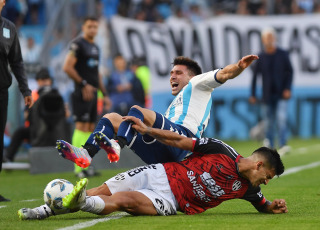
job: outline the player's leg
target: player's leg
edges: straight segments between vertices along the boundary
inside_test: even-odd
[[[104,201],[105,205],[104,209],[98,214],[102,215],[106,215],[117,211],[124,211],[131,214],[136,215],[158,215],[157,211],[152,202],[147,196],[137,191],[129,191],[127,192],[119,192],[114,194],[110,196],[100,195],[99,197]],[[84,211],[83,207],[81,210]]]
[[[98,152],[100,148],[94,141],[93,137],[94,137],[93,133],[98,132],[101,132],[110,138],[114,138],[113,137],[115,130],[117,130],[122,118],[119,114],[112,113],[106,115],[101,119],[97,125],[92,133],[90,133],[89,138],[85,138],[85,140],[81,140],[80,145],[84,144],[84,147],[77,146],[73,146],[67,142],[63,140],[57,140],[57,148],[61,156],[75,163],[81,167],[85,168],[89,166],[94,155]],[[95,121],[96,117],[96,106],[93,102],[89,104],[85,102],[81,102],[81,98],[79,98],[73,94],[73,103],[74,113],[76,120],[81,122],[85,118],[90,121]],[[90,131],[93,130],[90,125]],[[87,114],[85,116],[82,114]]]
[[[68,208],[75,208],[80,207],[80,210],[93,213],[106,215],[116,211],[125,211],[132,214],[139,215],[157,215],[155,214],[165,215],[176,214],[177,205],[174,196],[171,191],[163,165],[159,164],[138,167],[119,174],[105,182],[104,184],[96,188],[88,190],[84,203],[81,198],[78,199],[77,197],[83,187],[76,185],[71,193],[64,200],[64,206],[69,206],[65,200],[71,200],[72,206]]]
[[[144,122],[147,126],[153,126],[156,120],[156,112],[153,111],[148,109],[143,108],[139,106],[135,105],[136,106],[132,106],[128,114],[128,116],[133,116],[138,118]],[[130,146],[132,141],[134,138],[135,134],[135,130],[131,128],[131,122],[127,121],[125,121],[120,124],[119,129],[117,133],[117,139],[119,140],[119,144],[123,149],[124,145],[128,145]]]
[[[138,134],[131,147],[138,156],[145,162],[149,164],[156,163],[174,162],[178,162],[184,159],[191,152],[170,146],[165,145],[161,143],[152,137],[148,135],[142,135]],[[177,133],[183,136],[190,137],[194,137],[194,135],[187,129],[181,125],[177,125],[170,121],[162,115],[156,112],[156,119],[152,127],[165,130],[169,130]]]
[[[39,220],[47,218],[56,214],[50,209],[50,207],[45,204],[38,207],[32,209],[30,208],[23,208],[19,210],[18,211],[18,216],[20,220],[34,220],[38,219]],[[66,208],[65,213],[59,213],[59,215],[62,214],[70,213],[70,210],[67,209]]]
[[[282,156],[286,154],[291,151],[291,147],[287,145],[287,118],[288,114],[287,107],[288,103],[287,100],[281,100],[278,102],[277,109],[276,113],[277,111],[276,117],[277,115],[277,120],[279,144],[279,149],[278,151],[281,156]]]
[[[113,141],[107,136],[100,132],[94,132],[95,136],[94,138],[97,144],[108,153],[108,157],[110,161],[118,161],[119,159],[120,149],[127,145],[131,148],[131,143],[133,143],[135,138],[135,131],[131,127],[131,123],[126,121],[122,121],[122,118],[119,124],[118,122],[117,136],[116,138],[118,143]],[[154,111],[140,107],[136,105],[129,110],[128,116],[134,116],[145,122],[147,125],[152,126],[155,120],[156,114]]]
[[[261,108],[264,121],[265,136],[264,145],[264,146],[272,148],[274,147],[274,129],[275,117],[274,106],[270,103],[266,103],[268,104],[262,104]]]

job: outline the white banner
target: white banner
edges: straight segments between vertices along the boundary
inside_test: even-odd
[[[237,62],[243,56],[250,54],[258,54],[262,48],[260,37],[260,32],[266,27],[274,27],[277,32],[279,46],[289,51],[294,71],[294,85],[300,87],[320,87],[320,15],[294,15],[292,16],[259,16],[255,17],[249,16],[228,16],[218,17],[196,24],[190,24],[182,20],[172,19],[163,24],[151,23],[144,22],[118,17],[112,18],[111,24],[119,51],[129,60],[134,56],[145,56],[152,75],[152,92],[159,92],[168,91],[169,87],[169,75],[174,57],[182,55],[197,60],[202,67],[204,72],[209,70],[223,67],[228,64]],[[245,70],[241,76],[232,81],[228,82],[228,87],[250,87],[252,70]]]

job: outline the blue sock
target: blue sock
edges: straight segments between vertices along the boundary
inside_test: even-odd
[[[122,137],[128,143],[130,143],[132,140],[134,136],[135,131],[131,127],[131,122],[125,121],[123,121],[120,125],[118,130],[117,137]],[[144,119],[144,117],[141,111],[135,108],[131,108],[129,111],[128,116],[133,116],[137,118],[138,118],[143,121]]]
[[[96,147],[97,153],[100,149],[100,147],[96,144],[94,140],[94,135],[92,134],[96,132],[101,132],[106,135],[109,139],[112,139],[114,135],[114,128],[112,124],[108,118],[102,117],[104,118],[101,118],[96,127],[93,133],[92,133],[91,134],[87,140],[85,146],[89,145],[93,145]]]

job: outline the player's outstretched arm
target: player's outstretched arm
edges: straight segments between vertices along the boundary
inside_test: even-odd
[[[131,116],[125,116],[123,119],[126,121],[131,121],[132,123],[132,128],[133,128],[138,132],[143,135],[149,135],[153,137],[162,143],[166,145],[168,145],[186,150],[192,151],[193,149],[193,142],[192,138],[188,138],[171,131],[148,127],[139,119],[135,117]]]
[[[288,211],[286,204],[286,201],[283,199],[276,199],[271,202],[267,202],[263,209],[258,211],[268,213],[278,214],[287,213]]]
[[[230,79],[232,79],[236,77],[245,69],[249,66],[250,66],[253,61],[258,59],[259,57],[256,55],[248,55],[243,57],[237,62],[238,63],[228,65],[224,68],[219,71],[218,72],[216,77],[218,78],[216,79],[222,83],[223,83]]]

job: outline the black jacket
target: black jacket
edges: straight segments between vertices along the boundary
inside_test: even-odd
[[[256,86],[257,78],[259,74],[262,78],[262,101],[265,103],[269,103],[280,100],[285,89],[291,90],[292,83],[293,79],[293,69],[290,61],[288,52],[282,49],[277,48],[275,54],[266,54],[265,52],[261,52],[257,61],[254,67],[251,89],[251,95],[256,97]]]
[[[24,69],[23,62],[20,45],[18,38],[17,32],[14,24],[5,18],[0,16],[0,90],[7,90],[10,86],[12,82],[12,77],[9,71],[8,64],[10,64],[11,69],[15,76],[18,82],[20,91],[24,97],[31,95],[31,90],[29,89],[27,80]]]

